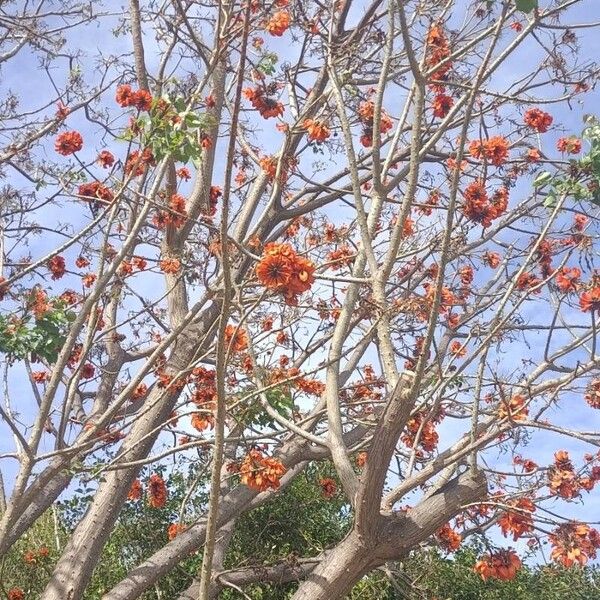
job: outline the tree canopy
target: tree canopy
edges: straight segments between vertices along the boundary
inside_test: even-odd
[[[0,591],[9,600],[280,598],[303,600],[372,597],[502,598],[559,597],[575,586],[597,594],[597,575],[589,566],[600,547],[594,516],[600,472],[600,357],[597,346],[600,287],[598,252],[600,189],[600,124],[596,110],[598,8],[594,0],[273,0],[129,0],[125,3],[39,0],[36,4],[16,0],[0,7],[1,138],[0,143],[0,350],[3,360],[0,444]]]

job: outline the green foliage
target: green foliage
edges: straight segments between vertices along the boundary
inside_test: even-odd
[[[349,600],[548,600],[600,600],[600,571],[594,568],[524,567],[513,581],[484,581],[472,569],[485,546],[477,539],[451,557],[445,557],[434,550],[416,551],[401,564],[390,564],[362,579],[348,596]],[[324,498],[318,480],[324,477],[336,478],[330,463],[312,464],[287,489],[267,503],[238,518],[226,559],[225,568],[266,565],[281,561],[314,556],[342,539],[351,525],[352,518],[343,495],[339,492],[331,499]],[[121,580],[134,565],[147,558],[166,543],[169,524],[178,522],[190,523],[205,510],[207,495],[201,491],[185,499],[187,490],[195,482],[202,491],[207,479],[204,473],[190,470],[186,473],[174,472],[167,480],[169,495],[166,507],[159,509],[149,508],[145,498],[127,503],[111,535],[83,600],[101,600],[103,594]],[[39,597],[68,538],[69,533],[85,511],[93,490],[83,484],[73,496],[41,517],[32,529],[15,546],[0,565],[0,582],[6,588],[21,587],[30,599]],[[180,564],[178,568],[141,596],[141,600],[162,600],[178,597],[198,572],[202,557],[201,553],[195,553]],[[219,597],[223,600],[289,600],[298,585],[293,582],[286,584],[256,584],[244,589],[245,597],[235,590],[224,588]],[[37,552],[44,547],[48,548],[49,556],[29,564],[23,558],[27,551]],[[184,503],[188,508],[180,514]]]
[[[452,559],[444,558],[434,551],[418,553],[414,553],[404,565],[404,579],[415,583],[413,595],[406,596],[414,600],[436,598],[443,600],[596,600],[600,599],[600,573],[594,569],[566,569],[555,567],[523,567],[513,581],[500,581],[492,579],[485,581],[472,570],[478,555],[485,550],[476,542],[458,551]]]
[[[538,0],[515,0],[515,2],[517,9],[528,14],[538,7]]]
[[[245,424],[266,427],[274,427],[276,422],[267,414],[258,399],[254,398],[242,411],[241,419]],[[282,387],[268,390],[264,393],[268,402],[279,414],[287,419],[290,417],[293,407],[293,399],[289,391]]]
[[[514,0],[517,10],[528,14],[532,12],[533,10],[538,8],[538,0]],[[491,9],[493,5],[496,0],[486,0],[487,9]]]
[[[176,161],[184,163],[191,161],[197,161],[200,157],[202,150],[198,137],[200,133],[208,131],[214,124],[214,118],[208,114],[199,114],[188,109],[184,98],[177,98],[171,101],[166,98],[154,102],[148,117],[140,116],[134,122],[125,139],[132,139],[136,136],[132,131],[139,131],[140,141],[143,148],[150,148],[155,159],[159,161],[168,155]]]
[[[257,69],[266,75],[273,75],[275,72],[275,67],[278,61],[278,56],[274,53],[265,53],[261,58],[257,65]]]
[[[548,208],[554,207],[558,197],[570,197],[577,201],[586,200],[600,206],[600,121],[595,117],[587,115],[585,119],[586,125],[582,133],[582,138],[588,141],[590,148],[589,152],[579,160],[573,159],[569,161],[569,166],[566,173],[553,174],[547,171],[540,173],[533,182],[535,188],[549,187],[544,204]]]
[[[34,319],[27,314],[21,318],[14,316],[0,315],[0,353],[6,354],[9,360],[26,358],[32,355],[39,356],[50,362],[54,362],[64,343],[69,326],[75,318],[75,313],[69,310],[67,304],[59,300],[54,300],[49,309],[39,319]]]

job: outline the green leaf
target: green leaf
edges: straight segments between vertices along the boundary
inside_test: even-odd
[[[548,183],[552,180],[552,175],[550,172],[546,171],[538,175],[535,179],[533,183],[534,187],[540,187]]]
[[[517,5],[517,9],[525,13],[530,13],[533,9],[538,7],[538,0],[515,0],[515,4]]]
[[[528,13],[532,12],[536,8],[538,7],[538,0],[515,0],[516,5],[517,9],[523,12]]]

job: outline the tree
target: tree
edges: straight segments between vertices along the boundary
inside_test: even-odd
[[[571,507],[600,481],[599,455],[582,450],[599,442],[587,424],[600,406],[596,329],[600,292],[593,245],[598,236],[600,127],[593,117],[560,135],[560,121],[593,90],[598,69],[585,53],[585,0],[454,2],[287,2],[129,2],[127,14],[115,14],[110,4],[71,2],[6,5],[1,61],[17,92],[8,92],[2,104],[6,140],[0,158],[8,182],[3,190],[0,346],[6,360],[2,425],[15,443],[2,454],[0,554],[5,554],[60,497],[71,497],[78,479],[89,485],[90,500],[52,567],[42,599],[82,598],[128,498],[144,493],[151,508],[162,510],[170,494],[162,473],[174,457],[186,457],[204,476],[190,482],[182,511],[199,492],[206,495],[204,510],[106,591],[105,600],[137,598],[202,548],[201,564],[186,597],[213,598],[237,521],[289,486],[315,462],[331,460],[351,517],[348,533],[304,567],[294,600],[344,597],[363,576],[433,540],[452,551],[469,535],[498,529],[505,537],[552,544],[552,559],[566,567],[594,558],[600,537]],[[518,554],[495,540],[474,565],[482,579],[513,579],[522,565]],[[540,466],[524,454],[530,436],[538,434],[557,451]],[[39,69],[34,95],[20,75],[36,63]],[[90,52],[86,41],[99,32],[108,49]],[[261,581],[280,576],[285,563],[260,570]],[[566,420],[559,407],[572,406],[576,422]],[[236,584],[257,583],[254,568]],[[144,486],[137,477],[143,467],[151,472]]]

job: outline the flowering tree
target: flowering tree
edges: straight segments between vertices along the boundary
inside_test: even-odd
[[[15,88],[2,99],[5,138],[0,152],[3,174],[0,346],[5,358],[2,430],[14,444],[1,450],[0,553],[6,553],[79,480],[92,487],[87,509],[51,566],[42,600],[81,599],[112,530],[127,502],[146,502],[151,510],[164,508],[170,492],[160,471],[175,456],[210,475],[191,482],[180,513],[199,491],[208,495],[202,514],[173,524],[166,543],[103,595],[106,600],[136,599],[196,551],[203,552],[195,580],[181,598],[215,598],[222,586],[299,579],[295,600],[344,597],[366,573],[427,543],[455,552],[468,534],[490,531],[490,542],[474,568],[485,580],[514,578],[522,563],[511,543],[551,544],[551,558],[565,566],[584,565],[600,545],[600,535],[571,508],[600,482],[599,436],[588,424],[600,407],[596,321],[600,308],[600,281],[594,260],[600,176],[600,125],[590,116],[573,132],[570,109],[589,101],[597,72],[578,42],[588,34],[586,0],[530,0],[362,2],[149,2],[129,1],[127,16],[111,13],[111,4],[7,3],[1,60]],[[353,525],[340,542],[292,568],[289,561],[220,572],[238,517],[268,501],[316,462],[332,460],[336,475],[321,480],[324,496],[344,495]],[[541,465],[525,455],[534,436],[556,452]],[[75,51],[100,31],[108,49],[97,54]],[[20,74],[32,64],[39,68],[35,95]],[[25,597],[22,589],[5,589],[9,599]],[[143,467],[153,472],[142,484],[137,475]]]

